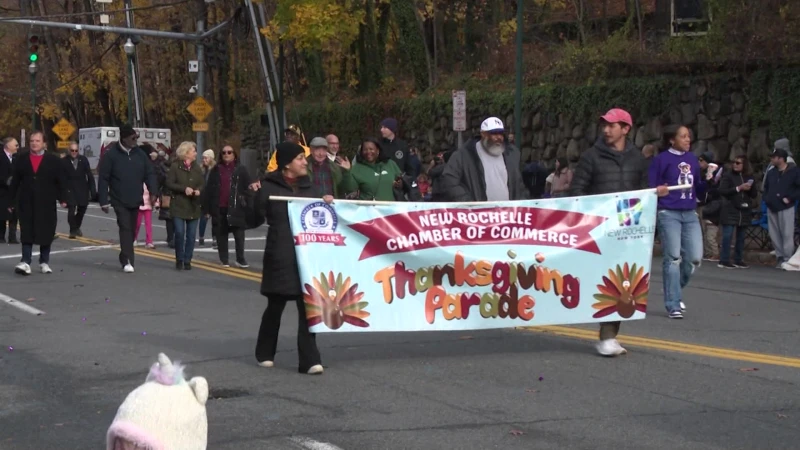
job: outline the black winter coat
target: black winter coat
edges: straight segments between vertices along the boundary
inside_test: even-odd
[[[444,189],[451,202],[487,202],[486,186],[483,165],[477,152],[477,144],[480,138],[474,138],[466,143],[464,147],[453,154],[448,161],[441,177]],[[507,172],[507,181],[510,201],[528,199],[527,191],[522,180],[520,156],[520,152],[514,147],[507,144],[503,156]]]
[[[146,153],[138,147],[135,147],[128,152],[124,151],[119,143],[115,143],[105,153],[99,166],[98,189],[98,201],[102,207],[109,205],[113,207],[137,208],[143,204],[143,185],[147,186],[148,191],[154,195],[158,191],[158,187],[152,161]]]
[[[62,159],[67,172],[68,184],[71,193],[70,199],[75,202],[74,205],[81,206],[86,206],[97,197],[97,191],[94,176],[91,171],[90,164],[87,158],[82,155],[78,155],[77,160],[77,168],[73,164],[72,158],[68,156]]]
[[[231,183],[228,203],[227,218],[229,226],[233,227],[246,228],[248,202],[252,197],[249,187],[252,181],[248,172],[245,167],[237,163],[231,178]],[[220,212],[220,199],[221,177],[219,171],[219,163],[210,170],[206,183],[204,198],[203,210],[215,218],[219,218]]]
[[[750,177],[745,178],[740,171],[739,173],[728,170],[723,173],[717,193],[721,196],[722,202],[719,221],[721,225],[745,226],[749,225],[752,219],[752,210],[757,206],[754,200],[757,194],[757,188],[753,185],[749,191],[737,192],[737,187],[747,182]]]
[[[574,170],[573,177],[569,190],[571,196],[595,195],[645,189],[649,187],[648,170],[649,165],[647,160],[633,144],[628,142],[625,149],[621,152],[609,148],[600,137],[593,147],[584,152]]]
[[[18,155],[14,162],[12,180],[9,187],[11,198],[16,198],[16,210],[21,231],[20,238],[22,244],[51,245],[56,232],[57,222],[57,202],[71,204],[66,171],[62,161],[58,156],[45,152],[37,172],[34,173],[29,151]]]
[[[781,173],[777,168],[770,170],[766,173],[765,189],[763,198],[770,211],[777,212],[794,207],[796,201],[800,200],[800,168],[789,166]],[[789,199],[788,205],[783,199]]]
[[[9,183],[12,176],[13,164],[7,157],[4,151],[0,149],[0,221],[4,221],[9,220],[9,215],[8,208],[14,205],[14,203],[11,198],[9,188]],[[16,159],[17,155],[16,154],[12,156],[12,160]]]
[[[265,217],[268,229],[263,261],[261,294],[268,297],[272,295],[285,296],[302,301],[302,290],[294,245],[295,246],[289,220],[287,201],[270,201],[270,196],[314,197],[315,195],[310,178],[306,176],[298,179],[296,191],[285,181],[280,171],[275,171],[267,174],[261,181],[261,187],[256,205],[259,214]]]

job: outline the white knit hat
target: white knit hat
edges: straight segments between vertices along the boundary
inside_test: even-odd
[[[208,157],[214,160],[215,156],[214,150],[210,149],[206,149],[202,154],[203,157]]]
[[[151,367],[145,383],[130,393],[120,407],[112,424],[107,433],[107,450],[113,450],[115,442],[118,438],[152,450],[205,450],[207,446],[207,418],[205,405],[208,398],[208,384],[204,377],[196,377],[187,382],[184,377],[183,368],[179,363],[173,364],[165,354],[159,353],[158,362]]]

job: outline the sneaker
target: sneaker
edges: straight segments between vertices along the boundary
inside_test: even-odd
[[[79,227],[76,231],[77,236],[79,237],[83,237],[83,234],[81,229]]]
[[[680,308],[681,312],[686,312],[686,306],[684,302],[680,302]]]
[[[769,254],[773,256],[777,255],[776,254],[776,251],[775,250],[771,250]]]
[[[126,273],[134,273],[135,271],[134,267],[129,263],[123,267],[123,272]]]
[[[213,242],[212,245],[212,249],[217,250],[218,248],[218,246],[216,242]]]
[[[199,239],[198,244],[201,248],[202,247],[205,245],[205,241],[202,237],[201,239]]]
[[[31,273],[31,269],[29,264],[22,262],[21,262],[16,265],[15,269],[15,273],[22,275],[30,275]]]
[[[263,361],[258,363],[258,365],[262,367],[269,368],[274,367],[274,362],[272,361],[266,360],[268,361]]]
[[[174,249],[175,248],[175,244],[174,240],[170,240],[169,242],[168,240],[168,246],[170,249]]]
[[[787,262],[788,263],[785,263],[781,264],[781,269],[785,270],[786,271],[800,271],[800,267],[793,265]]]
[[[136,240],[134,240],[133,245],[135,246],[139,246],[139,244],[138,239]]]
[[[176,270],[182,270],[184,269],[184,265],[182,261],[176,261],[176,262],[175,266]]]
[[[719,268],[730,269],[735,269],[738,267],[728,262],[721,262],[717,265]]]
[[[671,312],[670,312],[668,317],[671,319],[683,319],[683,313],[680,311],[673,311]]]
[[[146,249],[154,249],[157,247],[152,243],[147,243],[145,246]]]
[[[231,267],[229,263],[224,261],[222,262],[221,263],[222,267],[225,268],[229,268]]]
[[[192,270],[192,267],[190,262],[185,262],[183,265],[183,269],[187,271]]]
[[[250,267],[246,260],[241,260],[243,261],[236,261],[236,263],[235,263],[238,268],[248,268]]]
[[[743,269],[749,269],[750,267],[749,265],[743,262],[737,262],[733,264],[736,268]]]
[[[49,274],[53,273],[52,269],[50,268],[49,264],[45,263],[40,263],[39,266],[40,266],[40,270],[42,274]]]
[[[69,239],[76,239],[77,237],[77,235],[75,231],[71,231],[69,234]]]
[[[611,357],[621,355],[627,353],[626,349],[623,348],[616,339],[606,339],[596,343],[596,348],[599,354],[603,356]]]
[[[717,262],[719,261],[719,257],[717,256],[708,256],[703,258],[704,261],[713,262]]]
[[[315,375],[322,374],[324,370],[322,365],[318,364],[313,366],[307,371],[307,374],[311,375]]]

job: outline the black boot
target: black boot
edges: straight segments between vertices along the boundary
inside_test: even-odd
[[[181,261],[176,261],[176,270],[184,270],[184,263]]]

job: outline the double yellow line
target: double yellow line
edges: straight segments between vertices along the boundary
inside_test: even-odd
[[[632,347],[646,348],[707,357],[740,361],[759,364],[764,364],[796,368],[800,368],[800,358],[786,357],[761,353],[742,351],[717,347],[704,346],[672,341],[641,337],[620,335],[618,339],[622,344]],[[572,338],[589,341],[598,341],[598,331],[562,326],[547,326],[545,327],[525,327],[519,328],[525,331],[534,332]]]
[[[796,368],[800,368],[800,358],[786,357],[761,353],[742,351],[717,347],[704,346],[665,340],[642,337],[619,335],[618,340],[625,345],[631,347],[645,348],[692,355],[754,363]],[[598,337],[597,331],[563,326],[545,326],[543,327],[523,327],[517,328],[526,331],[577,339],[587,341],[597,341]],[[226,268],[206,262],[196,260],[191,263],[197,268],[223,275],[261,283],[261,274],[248,270],[233,268]],[[137,248],[135,254],[165,261],[174,262],[174,256],[169,254],[142,248]],[[93,245],[111,245],[108,241],[79,237],[73,241]],[[59,233],[59,237],[66,238],[69,236]]]

